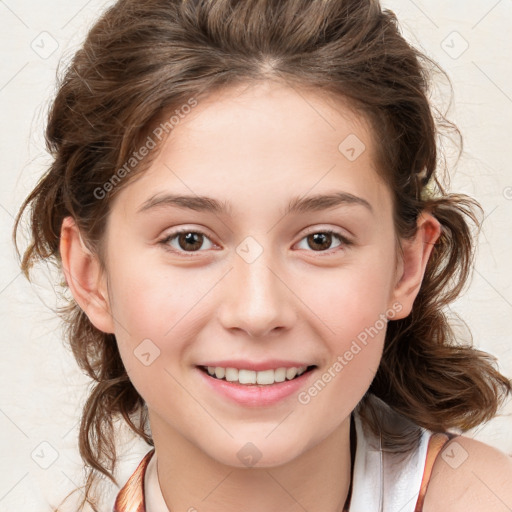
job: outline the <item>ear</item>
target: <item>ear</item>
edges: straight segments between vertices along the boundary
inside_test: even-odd
[[[114,333],[114,323],[110,311],[106,278],[102,271],[99,259],[85,245],[82,239],[78,228],[73,218],[69,216],[63,220],[60,239],[60,254],[66,281],[75,300],[96,328],[106,333]]]
[[[395,320],[406,317],[410,314],[415,299],[420,289],[428,260],[435,244],[441,234],[441,225],[437,219],[431,214],[426,212],[422,212],[419,217],[417,223],[417,231],[414,238],[409,240],[402,240],[403,254],[398,254],[399,260],[394,287],[391,298],[390,304],[401,304],[401,311],[391,319]]]

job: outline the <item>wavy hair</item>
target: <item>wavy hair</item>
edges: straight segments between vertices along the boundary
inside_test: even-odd
[[[493,417],[512,388],[511,381],[498,372],[495,358],[457,339],[444,308],[460,295],[471,273],[474,256],[474,228],[479,232],[481,207],[472,197],[445,191],[438,138],[445,132],[455,132],[463,143],[458,128],[429,102],[435,71],[450,79],[438,65],[404,39],[394,12],[382,8],[377,0],[125,0],[120,0],[103,13],[64,72],[49,113],[46,134],[47,148],[53,159],[50,167],[22,204],[15,221],[13,236],[22,269],[28,279],[34,262],[49,259],[60,268],[59,240],[62,221],[67,215],[74,218],[86,243],[101,257],[105,223],[113,197],[150,163],[150,157],[120,172],[162,116],[225,87],[271,79],[291,86],[308,88],[347,103],[371,124],[376,150],[376,165],[392,191],[396,235],[404,239],[414,235],[419,214],[426,209],[440,221],[443,230],[431,253],[421,288],[408,317],[388,323],[382,362],[361,407],[371,392],[396,412],[417,425],[435,431],[458,429],[465,431]],[[118,351],[115,336],[97,330],[73,300],[58,310],[66,326],[66,338],[79,366],[94,382],[84,407],[79,432],[79,450],[88,472],[81,509],[88,503],[97,511],[92,489],[97,477],[106,477],[115,483],[116,454],[114,420],[121,417],[135,434],[154,445],[147,428],[146,404],[129,380]],[[16,238],[23,214],[29,213],[31,241],[21,257]],[[382,429],[372,411],[365,411],[364,421],[377,432]],[[400,441],[389,434],[389,449],[400,449]],[[437,195],[425,195],[426,185],[437,188]]]

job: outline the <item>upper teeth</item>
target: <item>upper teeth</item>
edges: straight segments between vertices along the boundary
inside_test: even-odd
[[[216,367],[208,366],[207,370],[210,375],[215,375],[217,378],[222,379],[232,382],[236,381],[242,384],[273,384],[276,382],[283,382],[285,379],[290,380],[300,375],[306,371],[307,366],[271,369],[262,371],[256,371],[243,369]]]

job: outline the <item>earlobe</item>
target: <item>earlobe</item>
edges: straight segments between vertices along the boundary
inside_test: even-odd
[[[395,316],[394,319],[404,318],[410,314],[414,301],[420,290],[427,264],[435,244],[441,234],[441,224],[431,213],[423,212],[420,216],[417,223],[417,231],[415,237],[409,240],[402,240],[403,253],[400,256],[401,260],[398,266],[398,272],[392,296],[391,303],[395,302],[399,302],[402,307],[399,316]]]
[[[95,327],[106,333],[114,333],[114,327],[110,307],[106,282],[98,257],[89,250],[84,243],[78,228],[73,218],[69,216],[63,220],[61,229],[60,246],[60,253],[63,271],[69,288],[76,302],[86,314]]]

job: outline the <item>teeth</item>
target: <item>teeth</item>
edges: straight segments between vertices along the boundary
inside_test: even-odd
[[[286,369],[286,378],[290,380],[291,379],[293,379],[296,375],[298,373],[297,368],[293,367],[291,368]]]
[[[248,370],[240,369],[238,372],[238,381],[243,384],[255,384],[256,382],[256,373],[257,372]]]
[[[225,379],[228,381],[237,381],[238,379],[238,370],[234,368],[226,368],[225,371]]]
[[[303,374],[306,370],[308,366],[297,367],[272,369],[261,371],[256,371],[244,369],[229,368],[207,366],[208,375],[214,376],[219,379],[224,379],[229,382],[237,382],[241,384],[252,384],[269,385],[287,380],[290,380]]]

